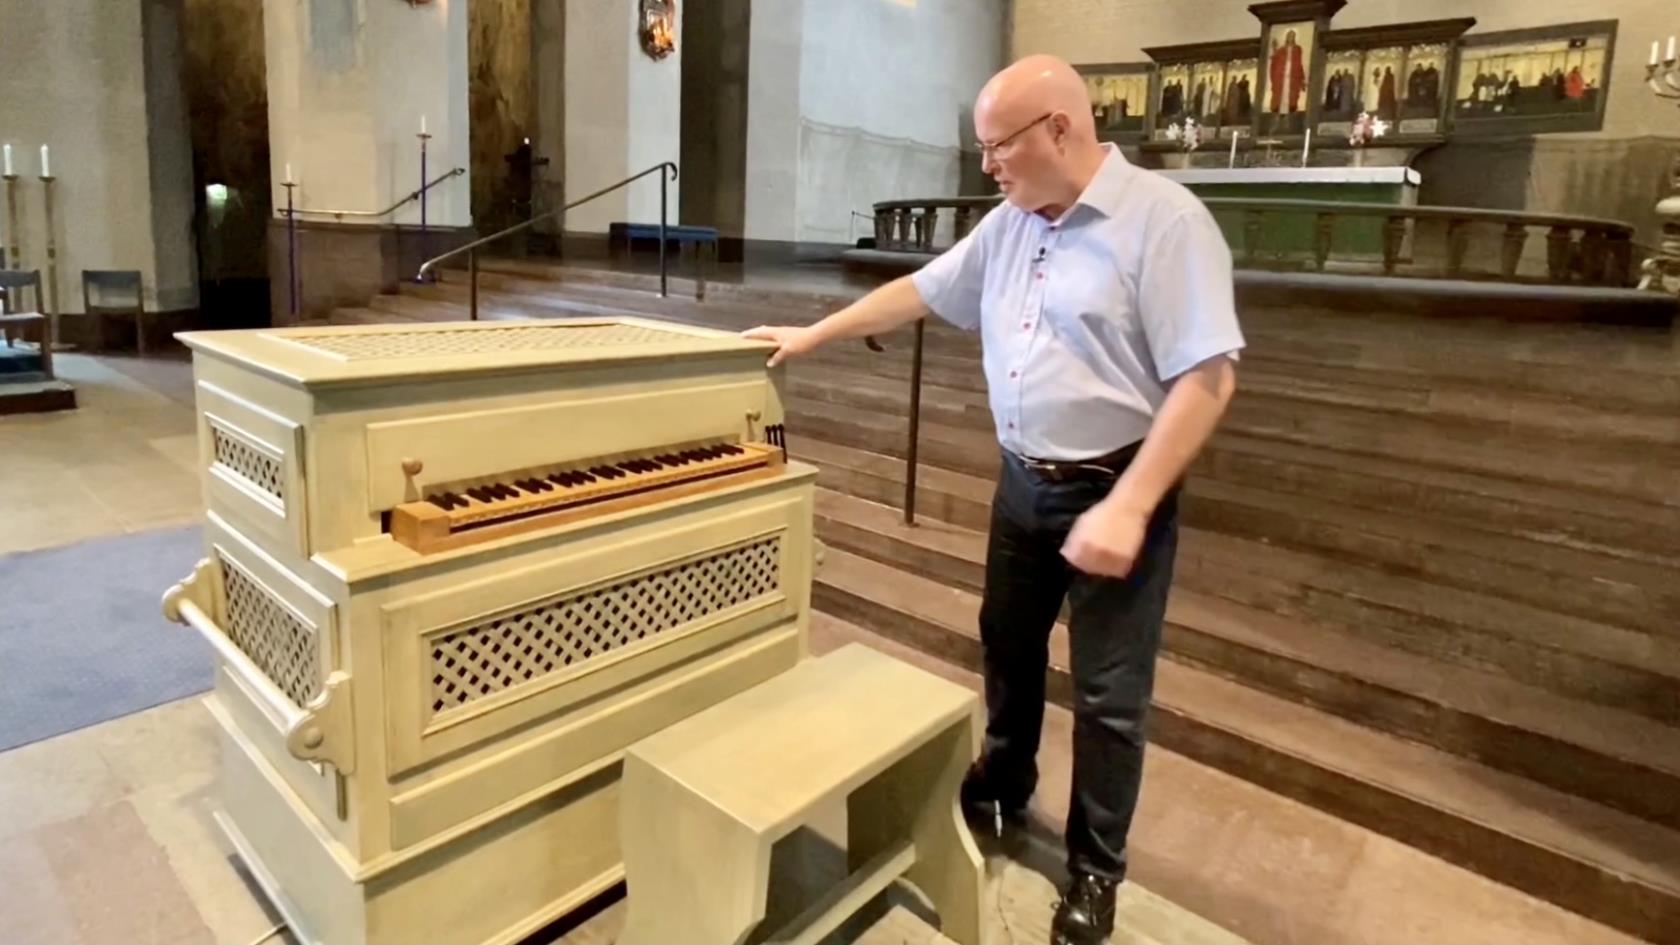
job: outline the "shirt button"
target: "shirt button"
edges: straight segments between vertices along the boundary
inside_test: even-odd
[[[1013,379],[1018,377],[1018,371],[1014,371],[1012,370],[1008,376]]]
[[[1015,423],[1011,420],[1008,424],[1008,429],[1015,429]]]
[[[1044,272],[1038,272],[1035,277],[1039,280],[1044,280]]]
[[[1024,322],[1022,326],[1024,330],[1030,330],[1032,324]]]

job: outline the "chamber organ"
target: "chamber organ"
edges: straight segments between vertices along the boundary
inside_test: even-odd
[[[786,458],[778,373],[764,367],[770,345],[723,332],[630,319],[337,327],[183,333],[193,355],[206,512],[204,560],[163,599],[166,615],[199,630],[217,651],[216,685],[207,702],[220,727],[223,757],[219,824],[302,941],[513,941],[619,881],[617,765],[626,745],[790,667],[805,655],[812,563],[812,468]]]

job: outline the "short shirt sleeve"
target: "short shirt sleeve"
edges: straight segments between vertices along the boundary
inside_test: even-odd
[[[1176,214],[1153,239],[1143,260],[1139,283],[1139,310],[1149,348],[1161,381],[1165,382],[1208,359],[1222,354],[1235,355],[1245,344],[1235,309],[1231,252],[1220,229],[1205,208],[1199,207]]]
[[[977,330],[981,322],[981,310],[985,273],[988,224],[1001,214],[994,212],[988,214],[966,235],[949,249],[912,274],[912,280],[923,302],[937,315],[956,326],[968,330]]]

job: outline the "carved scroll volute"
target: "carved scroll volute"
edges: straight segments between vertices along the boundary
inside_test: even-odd
[[[286,730],[286,745],[289,752],[298,759],[329,764],[344,774],[354,773],[355,764],[354,737],[350,677],[343,672],[331,672],[319,693],[304,708],[304,715]]]
[[[175,623],[184,624],[188,623],[180,609],[183,601],[190,601],[206,614],[215,614],[216,580],[216,563],[208,557],[197,562],[191,575],[169,588],[162,597],[162,611],[165,618]]]

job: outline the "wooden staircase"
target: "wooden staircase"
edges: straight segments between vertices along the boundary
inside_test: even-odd
[[[1580,913],[1654,941],[1680,940],[1680,352],[1670,331],[1266,308],[1242,313],[1247,340],[1232,411],[1185,486],[1181,545],[1150,734],[1156,742]],[[820,468],[819,533],[831,550],[815,591],[822,610],[968,668],[980,663],[976,618],[997,450],[974,338],[932,321],[926,335],[916,527],[902,524],[909,333],[885,337],[886,353],[841,344],[789,365],[790,449]],[[646,277],[523,263],[485,264],[478,301],[485,318],[568,317],[630,312],[729,328],[810,321],[848,301],[849,295],[711,284],[708,302],[653,295]],[[412,288],[334,317],[353,322],[465,318],[466,286],[453,281]],[[1053,639],[1051,698],[1070,704],[1065,627]]]

